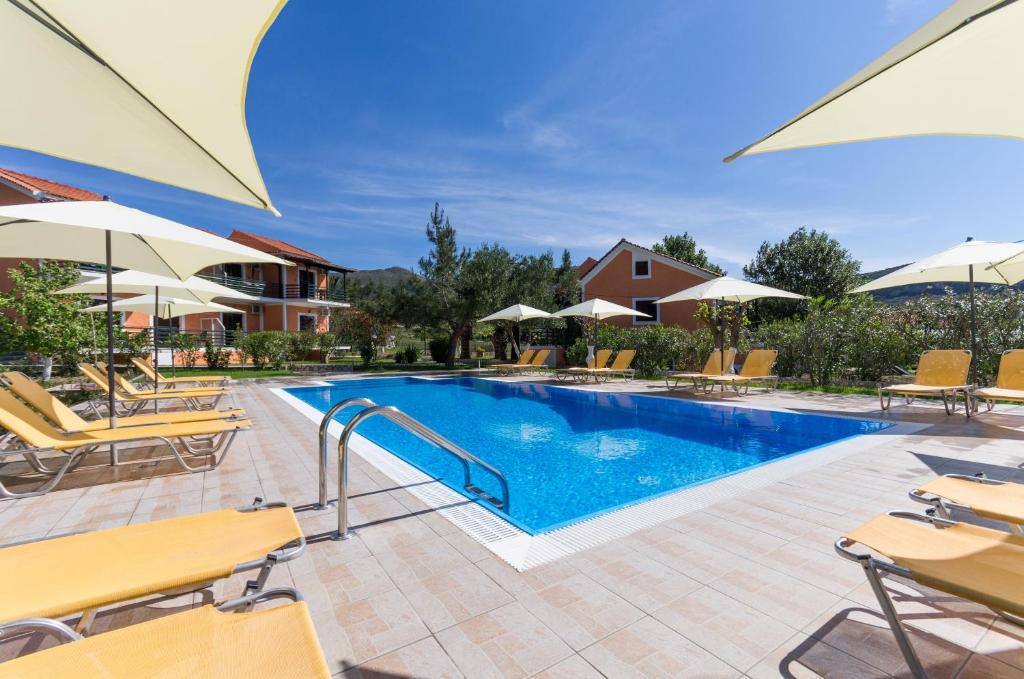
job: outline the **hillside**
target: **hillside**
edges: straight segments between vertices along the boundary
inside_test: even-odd
[[[396,266],[382,269],[378,269],[362,270],[348,274],[349,280],[364,284],[370,283],[377,284],[387,287],[393,287],[409,279],[419,277],[415,273],[408,269]]]

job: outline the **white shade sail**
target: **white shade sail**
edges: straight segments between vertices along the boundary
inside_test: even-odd
[[[601,299],[595,298],[556,312],[552,315],[559,317],[587,317],[601,320],[622,315],[650,318],[648,314]]]
[[[270,263],[292,265],[287,261],[207,232],[109,201],[67,201],[6,206],[0,206],[0,252],[6,257],[44,258],[85,262],[106,262],[104,231],[110,231],[112,236],[112,265],[184,280],[206,267],[222,263]]]
[[[986,241],[968,241],[898,269],[854,289],[852,293],[866,292],[905,285],[939,282],[968,282],[971,278],[971,267],[973,267],[973,280],[980,283],[1013,284],[1024,278],[1024,266],[1014,266],[1004,265],[1002,269],[995,268],[994,265],[1024,252],[1024,244]]]
[[[5,96],[0,97],[0,143],[114,170],[274,211],[256,161],[244,118],[248,75],[259,43],[284,4],[284,0],[177,0],[170,2],[51,0],[24,0],[20,2],[0,2],[0,62],[5,63]]]
[[[680,301],[705,300],[713,300],[737,303],[741,303],[767,297],[797,299],[805,299],[802,295],[726,276],[722,276],[657,300],[654,304],[662,304]]]
[[[534,318],[548,318],[553,315],[548,312],[521,304],[515,304],[485,317],[480,319],[479,322],[486,322],[502,320],[506,320],[516,322]]]
[[[193,300],[168,297],[160,297],[158,301],[154,295],[141,295],[141,296],[118,300],[114,302],[112,306],[114,311],[129,312],[138,312],[152,315],[155,309],[160,318],[166,319],[198,313],[219,312],[239,313],[239,310],[228,306],[211,302],[204,303]],[[83,309],[88,313],[107,313],[107,304],[103,304]]]
[[[878,139],[927,135],[977,135],[1024,138],[1024,58],[1024,3],[1001,0],[958,0],[921,28],[769,135],[726,158],[726,163],[744,155],[799,148]]]
[[[127,270],[112,275],[112,290],[116,293],[150,294],[159,289],[160,297],[164,296],[190,300],[201,303],[209,302],[216,298],[223,297],[246,301],[258,301],[258,298],[248,295],[206,279],[194,276],[182,281],[175,278],[164,277],[137,271]],[[84,277],[74,285],[60,290],[56,294],[106,294],[106,279],[102,276]]]

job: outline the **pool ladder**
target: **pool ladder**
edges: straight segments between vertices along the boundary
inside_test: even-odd
[[[338,442],[338,485],[339,497],[337,501],[338,527],[332,538],[342,540],[350,538],[348,510],[348,464],[351,436],[363,421],[376,416],[382,416],[413,434],[458,458],[462,463],[464,475],[463,486],[465,490],[507,513],[509,505],[509,494],[507,481],[503,473],[415,419],[393,406],[382,406],[367,398],[357,397],[347,399],[333,405],[325,414],[319,426],[319,493],[317,509],[325,509],[330,506],[327,499],[328,429],[336,414],[349,407],[360,406],[364,407],[345,426]],[[470,463],[476,464],[494,476],[501,485],[502,499],[497,499],[471,482]]]

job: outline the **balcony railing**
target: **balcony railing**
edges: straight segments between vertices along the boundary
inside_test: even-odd
[[[347,296],[344,290],[332,289],[323,289],[305,284],[289,284],[284,286],[274,283],[267,283],[264,289],[263,296],[268,298],[289,299],[300,299],[331,302],[347,302]]]
[[[265,296],[264,288],[267,285],[260,281],[248,280],[242,278],[220,274],[198,274],[199,277],[206,279],[245,294],[256,297]]]

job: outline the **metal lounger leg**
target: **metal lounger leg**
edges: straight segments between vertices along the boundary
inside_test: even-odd
[[[46,493],[56,486],[80,455],[79,450],[73,453],[67,455],[67,459],[60,469],[55,472],[50,478],[34,490],[21,493],[11,491],[0,481],[0,499],[19,499],[38,496]]]
[[[910,642],[905,629],[899,619],[893,603],[881,580],[881,576],[874,566],[873,559],[868,557],[859,559],[874,593],[893,633],[902,654],[913,676],[917,679],[928,679],[928,676]]]

